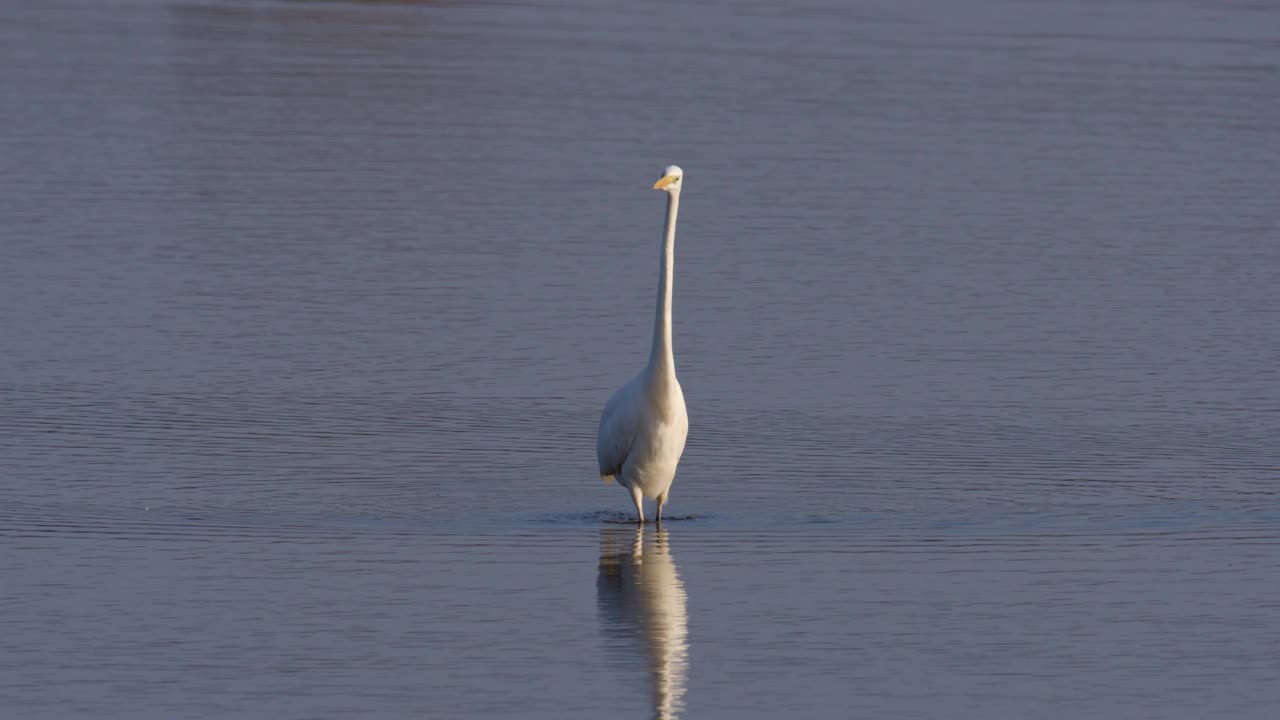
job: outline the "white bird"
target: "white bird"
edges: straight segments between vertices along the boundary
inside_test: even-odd
[[[667,192],[667,205],[651,352],[646,367],[614,393],[605,406],[598,429],[597,452],[601,479],[606,482],[615,480],[628,490],[637,510],[639,523],[645,522],[642,498],[656,499],[659,524],[687,437],[688,419],[682,390],[676,376],[672,345],[672,290],[675,230],[683,173],[680,167],[672,165],[666,168],[663,176],[652,188]]]

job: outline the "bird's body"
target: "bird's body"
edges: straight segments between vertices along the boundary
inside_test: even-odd
[[[633,493],[637,491],[644,498],[665,500],[685,445],[688,428],[687,414],[681,389],[673,374],[668,380],[671,386],[658,392],[652,390],[661,383],[649,376],[647,368],[614,393],[602,414],[597,450],[603,479],[616,481]]]
[[[671,339],[671,319],[674,235],[682,177],[681,169],[672,165],[654,187],[668,192],[666,226],[663,241],[653,339],[649,362],[642,371],[614,393],[607,403],[601,417],[597,441],[600,477],[607,482],[615,480],[628,491],[636,507],[639,521],[644,522],[643,498],[656,499],[658,522],[687,439],[688,419],[682,391],[676,376]]]

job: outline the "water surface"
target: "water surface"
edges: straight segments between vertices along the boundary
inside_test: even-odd
[[[0,222],[0,462],[1,702],[19,717],[936,717],[1265,718],[1277,707],[1280,382],[1275,293],[1280,137],[1278,9],[1255,3],[802,2],[403,3],[64,0],[0,8]],[[628,527],[626,493],[595,480],[594,427],[604,401],[647,357],[663,198],[647,188],[671,162],[687,170],[676,253],[675,350],[692,432],[663,529]]]

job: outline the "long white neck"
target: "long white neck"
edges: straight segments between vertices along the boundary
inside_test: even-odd
[[[648,366],[649,372],[657,382],[676,379],[672,345],[672,292],[675,230],[679,201],[679,191],[668,192],[664,238],[662,249],[652,345]]]

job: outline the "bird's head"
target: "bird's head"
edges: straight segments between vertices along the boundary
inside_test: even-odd
[[[678,193],[681,187],[683,174],[682,168],[673,165],[667,167],[664,171],[664,176],[654,184],[653,189],[658,190],[663,190],[669,193]]]

